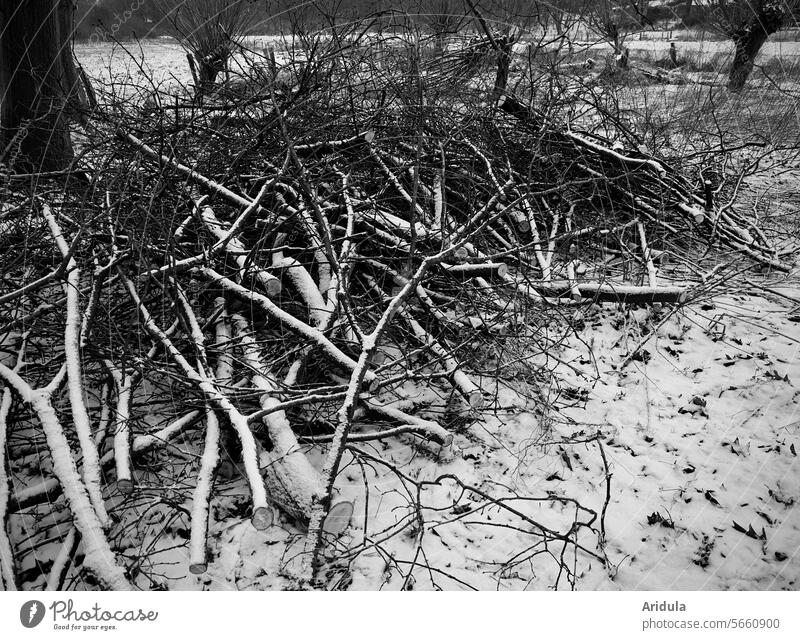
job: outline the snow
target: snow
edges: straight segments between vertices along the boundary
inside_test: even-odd
[[[65,287],[67,300],[67,314],[64,333],[64,347],[70,405],[74,425],[79,441],[82,454],[82,473],[88,495],[102,525],[106,526],[110,521],[106,511],[100,483],[99,455],[91,431],[91,425],[84,394],[82,369],[80,356],[81,344],[80,273],[74,259],[70,257],[68,263],[68,273]],[[44,204],[43,214],[47,221],[54,239],[63,257],[67,259],[69,255],[69,248],[60,228],[50,208]]]
[[[5,524],[0,517],[0,586],[7,591],[16,590],[13,568],[13,555],[10,543],[5,530]],[[0,397],[0,451],[5,451],[6,445],[6,437],[8,424],[7,420],[12,400],[11,389],[4,388]],[[0,462],[0,514],[5,514],[9,500],[9,484],[5,464]]]
[[[284,269],[295,287],[305,302],[308,309],[310,324],[316,328],[327,326],[328,316],[332,315],[317,285],[305,267],[295,259],[290,257],[274,260],[274,267]]]
[[[566,532],[575,520],[590,521],[589,509],[600,515],[605,499],[605,467],[594,434],[600,430],[611,473],[611,496],[605,516],[607,568],[593,554],[600,555],[597,532],[584,528],[577,539],[587,552],[566,549],[576,590],[746,589],[796,589],[800,566],[800,478],[796,453],[800,443],[798,400],[800,326],[791,301],[776,296],[729,293],[701,306],[683,309],[659,326],[658,335],[643,345],[651,357],[618,366],[661,319],[645,308],[626,312],[612,306],[584,308],[585,328],[552,354],[576,369],[558,367],[563,417],[544,421],[536,405],[525,403],[526,382],[517,380],[498,386],[486,376],[480,382],[493,402],[468,429],[455,430],[452,446],[423,445],[407,436],[353,445],[365,454],[360,464],[346,451],[337,480],[337,498],[355,503],[351,527],[327,548],[323,570],[329,588],[370,589],[533,589],[570,588],[570,577],[558,574],[561,543],[551,541],[545,551],[535,522],[556,531]],[[153,573],[164,573],[164,586],[171,589],[294,589],[305,535],[302,527],[284,514],[266,531],[255,531],[238,506],[247,498],[247,481],[240,477],[222,481],[210,503],[208,571],[199,577],[189,574],[189,546],[177,533],[159,534],[148,557]],[[418,420],[441,420],[441,414],[431,408],[442,401],[431,388],[409,381],[388,406],[410,412]],[[321,469],[326,451],[319,446],[305,450],[311,464]],[[459,486],[449,476],[503,501],[494,504]],[[420,482],[421,513],[415,509],[416,489],[409,481]],[[135,584],[146,589],[154,586],[141,574]],[[788,284],[778,290],[792,295]]]
[[[270,497],[297,518],[304,520],[310,516],[313,501],[324,494],[324,488],[318,471],[309,463],[300,446],[284,411],[275,411],[264,416],[263,421],[273,448],[269,451],[261,451],[261,463],[265,479],[270,489]],[[235,333],[241,345],[243,358],[253,373],[251,380],[253,387],[262,392],[259,402],[262,409],[269,410],[281,403],[277,397],[278,388],[270,378],[258,346],[253,339],[247,321],[235,314],[232,318]]]
[[[133,381],[130,375],[123,378],[123,374],[108,360],[107,365],[114,381],[117,391],[116,415],[113,424],[113,434],[114,456],[116,471],[116,477],[118,484],[122,481],[131,482],[130,457],[130,435],[129,420]]]
[[[219,424],[215,412],[211,409],[206,409],[206,424],[205,445],[201,460],[192,501],[192,508],[190,542],[190,565],[195,566],[204,566],[206,562],[206,537],[208,525],[208,506],[209,498],[213,484],[213,475],[219,461]]]
[[[65,573],[71,562],[77,535],[77,529],[72,526],[66,536],[56,557],[49,573],[46,588],[49,591],[56,591],[60,590],[60,586],[59,582],[61,577]]]
[[[338,543],[339,554],[325,568],[335,583],[354,589],[401,588],[419,543],[411,497],[396,472],[422,482],[449,473],[488,493],[508,498],[507,504],[534,521],[564,531],[576,516],[587,519],[572,503],[552,498],[571,498],[600,514],[605,497],[604,466],[596,443],[569,444],[601,431],[611,473],[611,497],[606,516],[608,568],[585,552],[576,553],[577,589],[795,589],[799,570],[800,486],[796,450],[800,443],[800,416],[797,411],[800,326],[779,302],[753,296],[727,296],[716,301],[714,309],[686,310],[667,322],[645,347],[652,355],[649,362],[633,361],[623,373],[613,370],[640,341],[649,311],[642,309],[627,315],[609,306],[586,314],[587,327],[580,340],[570,340],[559,356],[580,369],[581,377],[563,368],[564,386],[587,400],[563,411],[568,420],[545,425],[534,412],[519,410],[520,394],[508,387],[499,389],[498,405],[510,408],[496,417],[487,413],[470,431],[457,434],[453,445],[432,464],[430,453],[394,440],[356,446],[391,463],[396,469],[357,466],[346,453],[337,485],[342,496],[355,502],[353,526]],[[421,542],[425,561],[437,570],[416,567],[412,580],[415,589],[546,589],[555,585],[559,563],[537,546],[535,528],[511,513],[484,502],[446,479],[421,491],[426,523]],[[266,575],[247,578],[250,588],[272,588],[285,583]],[[681,412],[696,397],[705,398],[708,416]],[[593,344],[602,378],[595,382],[586,344]],[[579,537],[584,548],[597,553],[596,536],[587,530]],[[762,528],[767,540],[753,539],[735,528],[734,522],[761,535]],[[758,329],[736,317],[744,314]],[[368,502],[363,474],[371,487]],[[720,337],[719,322],[725,323],[725,335]],[[562,576],[559,588],[570,586]]]
[[[35,390],[29,393],[26,400],[38,415],[45,433],[53,462],[53,471],[63,488],[75,525],[81,533],[85,552],[84,564],[97,578],[104,588],[115,590],[130,590],[131,586],[116,560],[102,529],[98,516],[89,499],[89,495],[78,474],[76,466],[62,427],[52,406],[49,393]]]

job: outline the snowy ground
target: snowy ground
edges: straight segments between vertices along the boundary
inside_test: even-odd
[[[176,41],[168,37],[161,37],[137,42],[129,41],[119,43],[99,42],[101,43],[79,42],[75,45],[76,58],[90,76],[103,84],[118,83],[126,84],[130,82],[156,87],[165,86],[188,85],[193,82],[185,51]],[[279,38],[272,36],[246,38],[243,46],[248,51],[260,55],[265,47],[274,46],[279,52],[282,46]],[[231,65],[233,73],[237,71],[237,58]]]
[[[797,451],[800,446],[800,358],[800,305],[775,295],[728,295],[673,315],[643,348],[648,353],[619,371],[618,366],[653,327],[650,311],[642,309],[627,313],[608,306],[588,311],[585,328],[568,342],[560,356],[584,374],[580,376],[563,368],[562,398],[576,399],[547,430],[533,414],[512,407],[518,398],[508,389],[497,398],[507,409],[474,424],[439,454],[395,441],[358,448],[379,455],[418,482],[450,474],[515,510],[508,511],[447,479],[421,490],[422,512],[414,510],[415,488],[387,467],[349,464],[340,478],[341,492],[357,501],[353,526],[337,543],[327,573],[329,587],[359,589],[527,589],[570,588],[569,576],[559,573],[559,557],[574,572],[576,589],[796,589],[800,571],[800,478]],[[170,589],[273,589],[293,587],[293,553],[299,550],[303,533],[286,523],[261,533],[235,513],[237,499],[217,506],[213,536],[214,558],[205,576],[190,576],[180,537],[163,537],[148,572],[165,573]],[[612,476],[605,520],[607,568],[588,552],[600,554],[596,532],[586,530],[578,537],[585,551],[553,541],[545,551],[533,522],[564,532],[575,518],[589,519],[570,499],[600,515],[606,498],[605,468],[597,442],[570,444],[599,432]],[[364,489],[366,477],[371,487],[367,502]],[[791,286],[779,290],[792,296]]]
[[[138,42],[101,43],[78,42],[75,46],[76,57],[89,75],[105,84],[113,81],[125,83],[130,81],[155,86],[180,84],[186,86],[191,84],[191,76],[185,52],[172,38],[162,37]],[[680,57],[691,53],[697,64],[731,52],[732,44],[727,41],[711,40],[680,41],[676,44]],[[800,42],[769,41],[765,44],[759,54],[758,63],[765,64],[772,59],[779,59],[788,64],[795,64],[800,58]],[[636,58],[637,52],[666,57],[670,42],[630,39],[626,43]],[[247,51],[260,55],[266,46],[273,46],[278,53],[287,46],[278,36],[259,36],[247,38],[243,46]],[[610,45],[593,41],[578,46],[578,52],[587,47],[594,51],[611,51]],[[234,74],[237,70],[237,61],[231,66]],[[520,49],[524,50],[527,45],[520,44]]]
[[[796,451],[800,444],[797,379],[800,374],[800,318],[787,302],[744,295],[721,298],[704,309],[690,310],[666,324],[645,349],[652,355],[648,363],[634,361],[624,375],[611,370],[638,340],[636,324],[628,324],[633,336],[603,324],[593,335],[599,370],[607,372],[593,390],[585,407],[567,412],[577,423],[592,418],[609,435],[608,452],[613,467],[612,494],[607,523],[611,557],[622,561],[614,583],[598,575],[584,583],[584,588],[661,589],[793,589],[800,574],[800,508],[800,478]],[[592,476],[568,473],[578,492],[592,490]]]

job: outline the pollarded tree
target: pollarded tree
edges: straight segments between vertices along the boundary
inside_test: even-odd
[[[550,29],[551,25],[557,36],[566,39],[571,28],[581,21],[589,8],[590,0],[551,0],[540,4],[543,25],[546,29]]]
[[[13,159],[33,170],[60,170],[68,167],[74,156],[69,129],[69,121],[80,95],[79,78],[74,65],[71,46],[74,5],[73,0],[22,0],[14,3],[4,0],[0,5],[0,159],[7,164]]]
[[[463,25],[466,18],[466,3],[462,0],[412,0],[407,3],[407,8],[435,39],[437,50],[444,51],[447,38],[456,34]]]
[[[754,66],[755,58],[769,37],[790,22],[794,13],[800,4],[797,0],[702,0],[706,13],[705,20],[710,28],[733,41],[735,49],[727,85],[730,91],[737,92],[742,90]]]
[[[239,40],[246,35],[251,25],[251,17],[254,6],[253,0],[153,0],[162,27],[166,28],[187,51],[200,91],[207,90],[215,81],[218,75],[225,70]]]
[[[495,99],[499,99],[505,93],[509,79],[514,47],[529,31],[532,24],[541,25],[547,8],[544,3],[530,2],[526,0],[465,0],[480,30],[482,30],[489,41],[497,60],[497,67],[493,93]]]
[[[647,12],[652,0],[592,0],[586,3],[585,19],[589,25],[598,35],[609,43],[613,48],[618,66],[622,68],[627,67],[628,57],[625,41],[632,32],[642,29],[648,23]]]

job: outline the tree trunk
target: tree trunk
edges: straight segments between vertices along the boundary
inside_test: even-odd
[[[623,69],[627,69],[629,60],[629,50],[626,46],[618,52],[616,56],[616,64],[618,68]]]
[[[500,37],[496,39],[498,47],[496,52],[497,58],[497,71],[493,90],[493,94],[495,101],[499,100],[506,90],[508,82],[514,42],[513,38]]]
[[[83,80],[75,64],[73,48],[74,30],[74,17],[76,5],[74,0],[60,0],[58,10],[59,29],[62,46],[60,48],[60,63],[63,69],[64,77],[63,84],[66,96],[69,101],[69,110],[70,114],[80,120],[85,117],[85,112],[88,107],[89,101],[83,84]]]
[[[735,51],[734,59],[731,68],[727,85],[728,89],[733,92],[741,92],[754,66],[755,58],[768,37],[779,29],[787,12],[781,3],[774,3],[770,2],[762,4],[758,12],[745,27],[733,36]]]
[[[617,28],[614,25],[613,30],[613,39],[612,44],[615,56],[615,62],[617,67],[621,69],[628,69],[629,51],[627,47],[624,47],[624,39],[620,38]]]
[[[220,70],[217,64],[218,63],[201,61],[199,65],[199,81],[203,91],[209,91],[212,89]]]
[[[22,0],[15,8],[9,9],[7,4],[0,12],[4,28],[0,37],[0,65],[0,99],[2,106],[0,113],[0,154],[13,156],[4,160],[9,163],[15,155],[18,162],[27,169],[48,171],[64,169],[69,166],[74,156],[69,130],[68,103],[77,79],[71,55],[71,48],[62,31],[61,22],[67,15],[61,11],[60,0]],[[5,153],[9,144],[14,148]],[[69,49],[69,56],[64,54],[64,49]]]
[[[754,60],[758,52],[765,42],[768,36],[761,28],[756,30],[748,32],[734,41],[735,45],[735,53],[731,68],[727,85],[728,89],[733,92],[740,92],[743,88],[754,66]]]
[[[8,84],[8,78],[9,66],[6,61],[6,56],[4,50],[4,46],[1,34],[6,34],[6,9],[0,7],[0,160],[5,160],[5,148],[7,144],[4,137],[3,127],[6,119],[6,110],[7,102],[5,99],[6,88]]]
[[[565,35],[564,31],[563,22],[563,12],[559,9],[557,7],[553,7],[549,15],[552,17],[553,21],[556,31],[556,35],[560,37],[561,36]]]

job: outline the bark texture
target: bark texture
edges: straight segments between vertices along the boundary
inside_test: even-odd
[[[729,90],[733,92],[740,92],[744,87],[753,69],[756,56],[764,44],[771,35],[780,29],[789,12],[783,2],[774,0],[764,0],[753,4],[752,9],[753,13],[751,18],[732,33],[735,49],[734,57],[727,84]]]
[[[4,2],[0,7],[0,23],[3,27],[0,37],[0,100],[2,107],[0,114],[0,153],[6,163],[21,165],[31,169],[48,171],[65,169],[74,157],[69,131],[69,104],[79,85],[73,61],[70,42],[73,4],[71,0],[23,0],[18,3]]]

